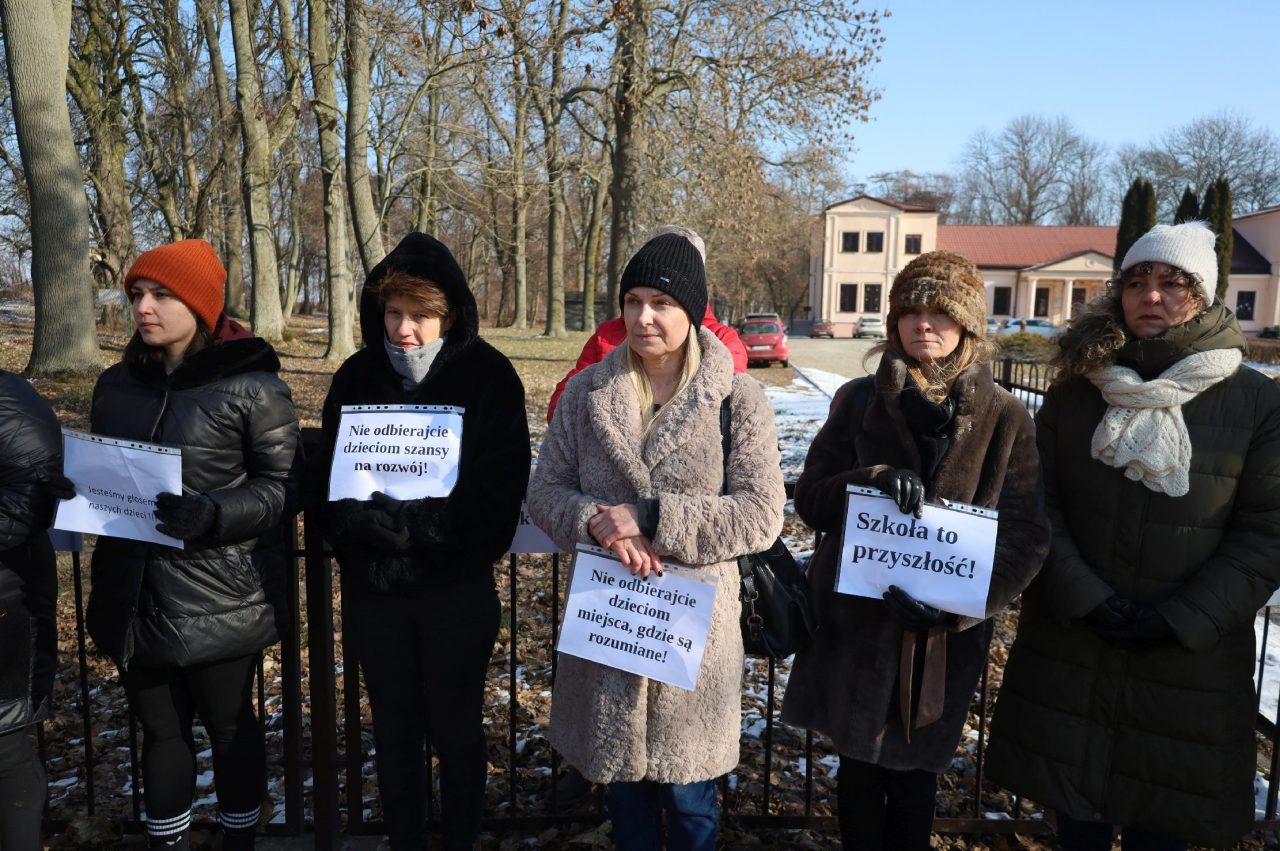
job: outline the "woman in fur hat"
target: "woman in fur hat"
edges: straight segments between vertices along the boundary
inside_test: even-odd
[[[102,373],[94,389],[90,424],[96,434],[176,446],[182,448],[182,493],[159,493],[155,509],[159,531],[183,541],[182,548],[100,535],[94,552],[87,626],[97,646],[115,661],[133,713],[143,728],[142,767],[147,834],[153,847],[186,849],[196,780],[196,745],[191,727],[197,714],[210,738],[224,849],[252,848],[265,784],[265,750],[250,696],[260,650],[276,642],[288,616],[283,593],[283,521],[292,516],[298,485],[293,472],[299,429],[288,386],[277,375],[281,365],[273,348],[222,314],[226,273],[209,243],[194,238],[161,246],[138,256],[124,282],[136,329],[120,362]]]
[[[1269,378],[1240,364],[1246,341],[1230,309],[1213,301],[1217,272],[1214,234],[1201,223],[1155,227],[1132,245],[1107,293],[1071,322],[1055,361],[1059,373],[1036,418],[1053,536],[1051,553],[1042,573],[1028,590],[993,721],[989,776],[1055,811],[1061,845],[1067,849],[1110,849],[1114,824],[1123,826],[1125,848],[1176,848],[1231,845],[1252,824],[1254,759],[1254,617],[1280,583],[1280,388]]]
[[[364,348],[346,360],[335,374],[323,408],[323,446],[317,465],[327,477],[344,405],[415,404],[463,408],[457,479],[448,496],[398,500],[377,492],[368,501],[342,500],[326,504],[326,535],[335,547],[342,570],[347,637],[364,674],[372,709],[379,793],[391,849],[426,849],[427,766],[432,748],[439,759],[442,832],[445,849],[474,848],[481,826],[488,767],[483,713],[485,681],[502,614],[492,567],[512,541],[529,474],[530,448],[523,385],[508,359],[479,336],[478,308],[466,278],[446,245],[424,233],[409,233],[367,276],[359,306]],[[327,482],[319,481],[313,490],[327,494]]]
[[[696,689],[690,691],[567,655],[560,657],[551,714],[550,741],[589,781],[608,784],[606,799],[618,848],[650,851],[662,848],[662,811],[666,811],[667,849],[714,851],[718,824],[715,780],[738,764],[743,648],[740,627],[738,556],[768,547],[780,532],[785,498],[772,409],[755,379],[735,374],[729,350],[700,324],[708,302],[701,255],[685,237],[671,233],[648,241],[628,263],[621,278],[620,299],[627,341],[570,380],[548,431],[529,490],[529,513],[564,550],[585,542],[612,549],[634,574],[647,577],[666,560],[686,564],[716,581],[716,596]],[[731,447],[727,460],[722,447],[721,411],[728,404]]]
[[[970,260],[938,250],[916,258],[896,275],[889,296],[888,333],[875,374],[846,383],[835,395],[828,418],[812,444],[795,491],[795,509],[808,525],[825,534],[809,568],[820,622],[814,645],[795,656],[783,710],[783,721],[828,734],[839,753],[838,812],[844,849],[928,849],[937,777],[952,761],[992,634],[991,616],[1006,607],[1033,578],[1047,550],[1049,529],[1043,513],[1039,469],[1031,420],[1021,402],[994,384],[989,362],[993,348],[985,338],[985,300],[983,280]],[[985,620],[956,616],[931,607],[893,586],[880,600],[834,593],[848,484],[871,486],[888,493],[903,513],[918,512],[923,502],[947,499],[999,510],[999,526]]]

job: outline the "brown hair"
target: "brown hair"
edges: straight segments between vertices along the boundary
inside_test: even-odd
[[[164,349],[144,342],[136,330],[124,349],[122,360],[128,367],[141,368],[163,361]],[[183,354],[184,359],[213,344],[214,340],[213,332],[201,317],[193,312],[196,323],[196,332]]]
[[[1144,262],[1136,264],[1108,281],[1104,293],[1090,302],[1069,322],[1067,330],[1056,339],[1058,350],[1050,362],[1056,370],[1055,382],[1086,375],[1113,362],[1116,354],[1129,340],[1121,300],[1124,285],[1138,273],[1149,274],[1151,263]],[[1202,314],[1210,307],[1198,283],[1199,276],[1174,266],[1173,281],[1189,289],[1189,297],[1195,305],[1194,317]]]
[[[377,285],[377,294],[380,306],[384,308],[389,300],[396,297],[403,297],[418,305],[427,313],[445,320],[450,325],[456,318],[457,311],[451,306],[447,297],[442,288],[433,281],[396,269],[390,269]]]

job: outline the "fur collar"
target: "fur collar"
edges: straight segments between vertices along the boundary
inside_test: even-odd
[[[596,435],[613,462],[641,496],[652,494],[650,471],[691,441],[698,432],[697,424],[709,420],[714,422],[718,434],[720,403],[731,393],[733,381],[732,357],[722,343],[707,328],[698,328],[698,342],[702,350],[702,363],[692,382],[672,400],[668,409],[649,438],[641,445],[641,419],[638,400],[631,382],[628,366],[629,346],[622,342],[594,369],[587,399],[587,409]]]

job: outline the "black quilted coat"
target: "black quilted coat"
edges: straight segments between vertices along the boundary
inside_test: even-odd
[[[57,589],[56,564],[46,531],[51,522],[55,501],[43,486],[50,476],[62,472],[62,441],[59,425],[50,407],[23,378],[6,371],[0,371],[0,734],[40,721],[47,715],[56,661],[55,609]]]
[[[513,537],[528,482],[531,454],[523,384],[507,358],[478,336],[478,308],[464,277],[442,244],[426,234],[410,233],[368,276],[359,305],[364,348],[346,360],[335,374],[323,410],[323,449],[312,469],[317,472],[313,493],[327,494],[327,476],[343,405],[394,404],[452,405],[465,409],[458,481],[450,496],[410,501],[409,523],[416,539],[424,544],[408,555],[378,557],[338,539],[333,542],[348,578],[381,593],[422,592],[438,586],[465,583],[494,584],[492,564],[506,552]],[[459,315],[422,383],[407,394],[385,351],[382,313],[375,286],[393,268],[435,281]],[[352,506],[349,501],[326,504],[327,532],[341,528]]]
[[[157,365],[137,369],[120,362],[103,373],[95,387],[91,419],[94,433],[181,447],[184,494],[208,494],[218,507],[214,526],[203,539],[187,543],[185,549],[104,536],[99,538],[94,552],[87,626],[97,646],[121,666],[178,667],[250,654],[275,642],[285,623],[282,522],[293,515],[299,478],[292,473],[300,434],[288,386],[277,375],[280,363],[272,347],[224,318],[219,323],[217,343],[190,356],[169,376]]]

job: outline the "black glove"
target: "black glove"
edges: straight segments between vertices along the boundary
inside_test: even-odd
[[[925,492],[925,486],[920,477],[911,470],[898,468],[889,468],[872,477],[872,484],[892,498],[902,513],[914,513],[917,518],[921,517]]]
[[[419,546],[438,545],[444,543],[446,539],[448,499],[444,497],[427,497],[410,500],[401,500],[393,498],[382,492],[375,491],[370,497],[375,508],[384,512],[406,531],[411,541]]]
[[[348,543],[369,548],[381,555],[399,555],[407,553],[411,549],[409,533],[402,524],[386,512],[375,508],[358,511],[350,517],[347,524],[345,537]]]
[[[918,600],[897,586],[891,585],[883,595],[891,616],[907,631],[926,631],[931,628],[942,625],[952,620],[952,615]]]
[[[186,541],[199,538],[209,532],[216,519],[217,507],[211,498],[204,494],[182,495],[170,493],[160,493],[157,497],[155,515],[159,522],[155,528],[163,534]]]
[[[1097,634],[1105,640],[1119,647],[1128,648],[1170,641],[1177,637],[1165,618],[1151,605],[1114,595],[1085,615],[1085,622]]]
[[[47,475],[42,483],[45,490],[52,498],[60,500],[70,500],[76,497],[74,483],[61,472],[55,472]]]
[[[403,522],[405,518],[405,510],[410,501],[397,499],[379,491],[374,491],[371,496],[372,503],[374,508],[382,511],[398,522]]]

